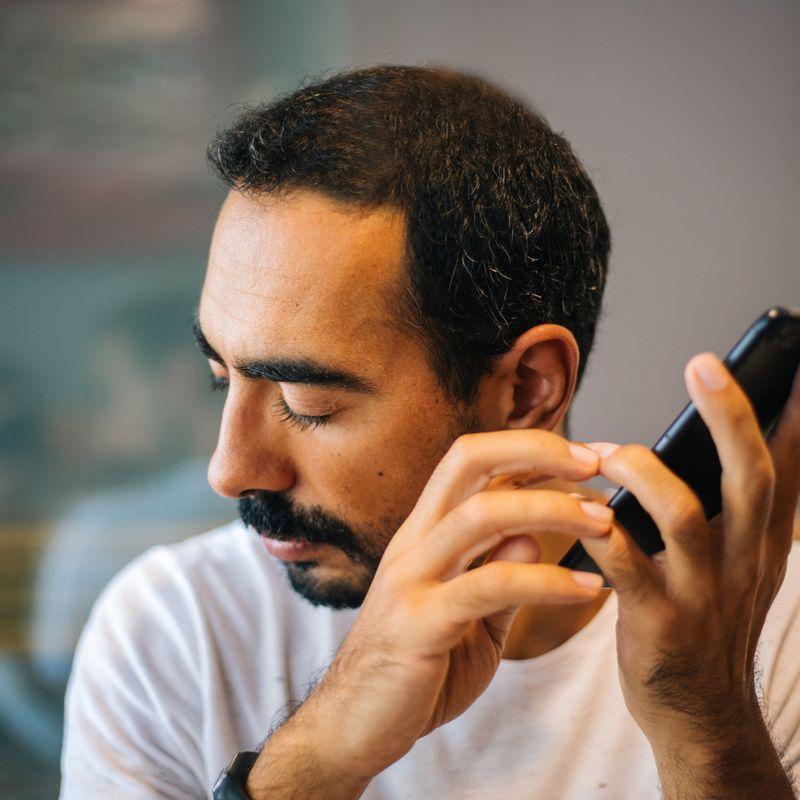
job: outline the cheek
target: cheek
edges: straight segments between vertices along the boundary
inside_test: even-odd
[[[373,521],[382,516],[402,520],[410,513],[430,475],[451,444],[453,436],[449,426],[419,411],[413,414],[387,414],[379,421],[344,427],[334,436],[320,437],[306,455],[306,478],[313,484],[319,504],[331,509],[340,508],[340,513],[353,523]]]

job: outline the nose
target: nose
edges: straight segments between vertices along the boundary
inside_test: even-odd
[[[213,490],[224,497],[237,499],[257,490],[282,491],[290,488],[295,480],[284,445],[285,432],[280,430],[280,422],[269,418],[269,403],[249,391],[238,392],[232,384],[229,390],[223,410],[218,441],[208,466],[208,480]]]

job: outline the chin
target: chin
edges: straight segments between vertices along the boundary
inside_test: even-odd
[[[341,571],[320,565],[317,561],[286,563],[286,572],[292,590],[312,604],[318,606],[324,606],[336,609],[352,609],[360,607],[364,600],[373,576],[355,575],[353,573],[336,576],[329,574]]]

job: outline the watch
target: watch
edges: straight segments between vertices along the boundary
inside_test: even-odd
[[[212,797],[216,800],[252,800],[246,789],[247,778],[260,753],[253,751],[243,751],[236,754],[224,770],[220,774],[212,790]]]

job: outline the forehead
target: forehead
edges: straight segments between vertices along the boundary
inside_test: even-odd
[[[207,273],[200,304],[200,317],[204,331],[215,347],[233,353],[252,352],[260,341],[273,353],[287,356],[324,347],[328,354],[346,357],[349,352],[380,349],[393,318],[389,304],[404,271],[405,224],[402,212],[388,208],[363,210],[310,191],[299,190],[284,196],[247,196],[232,190],[224,203],[214,230]]]

